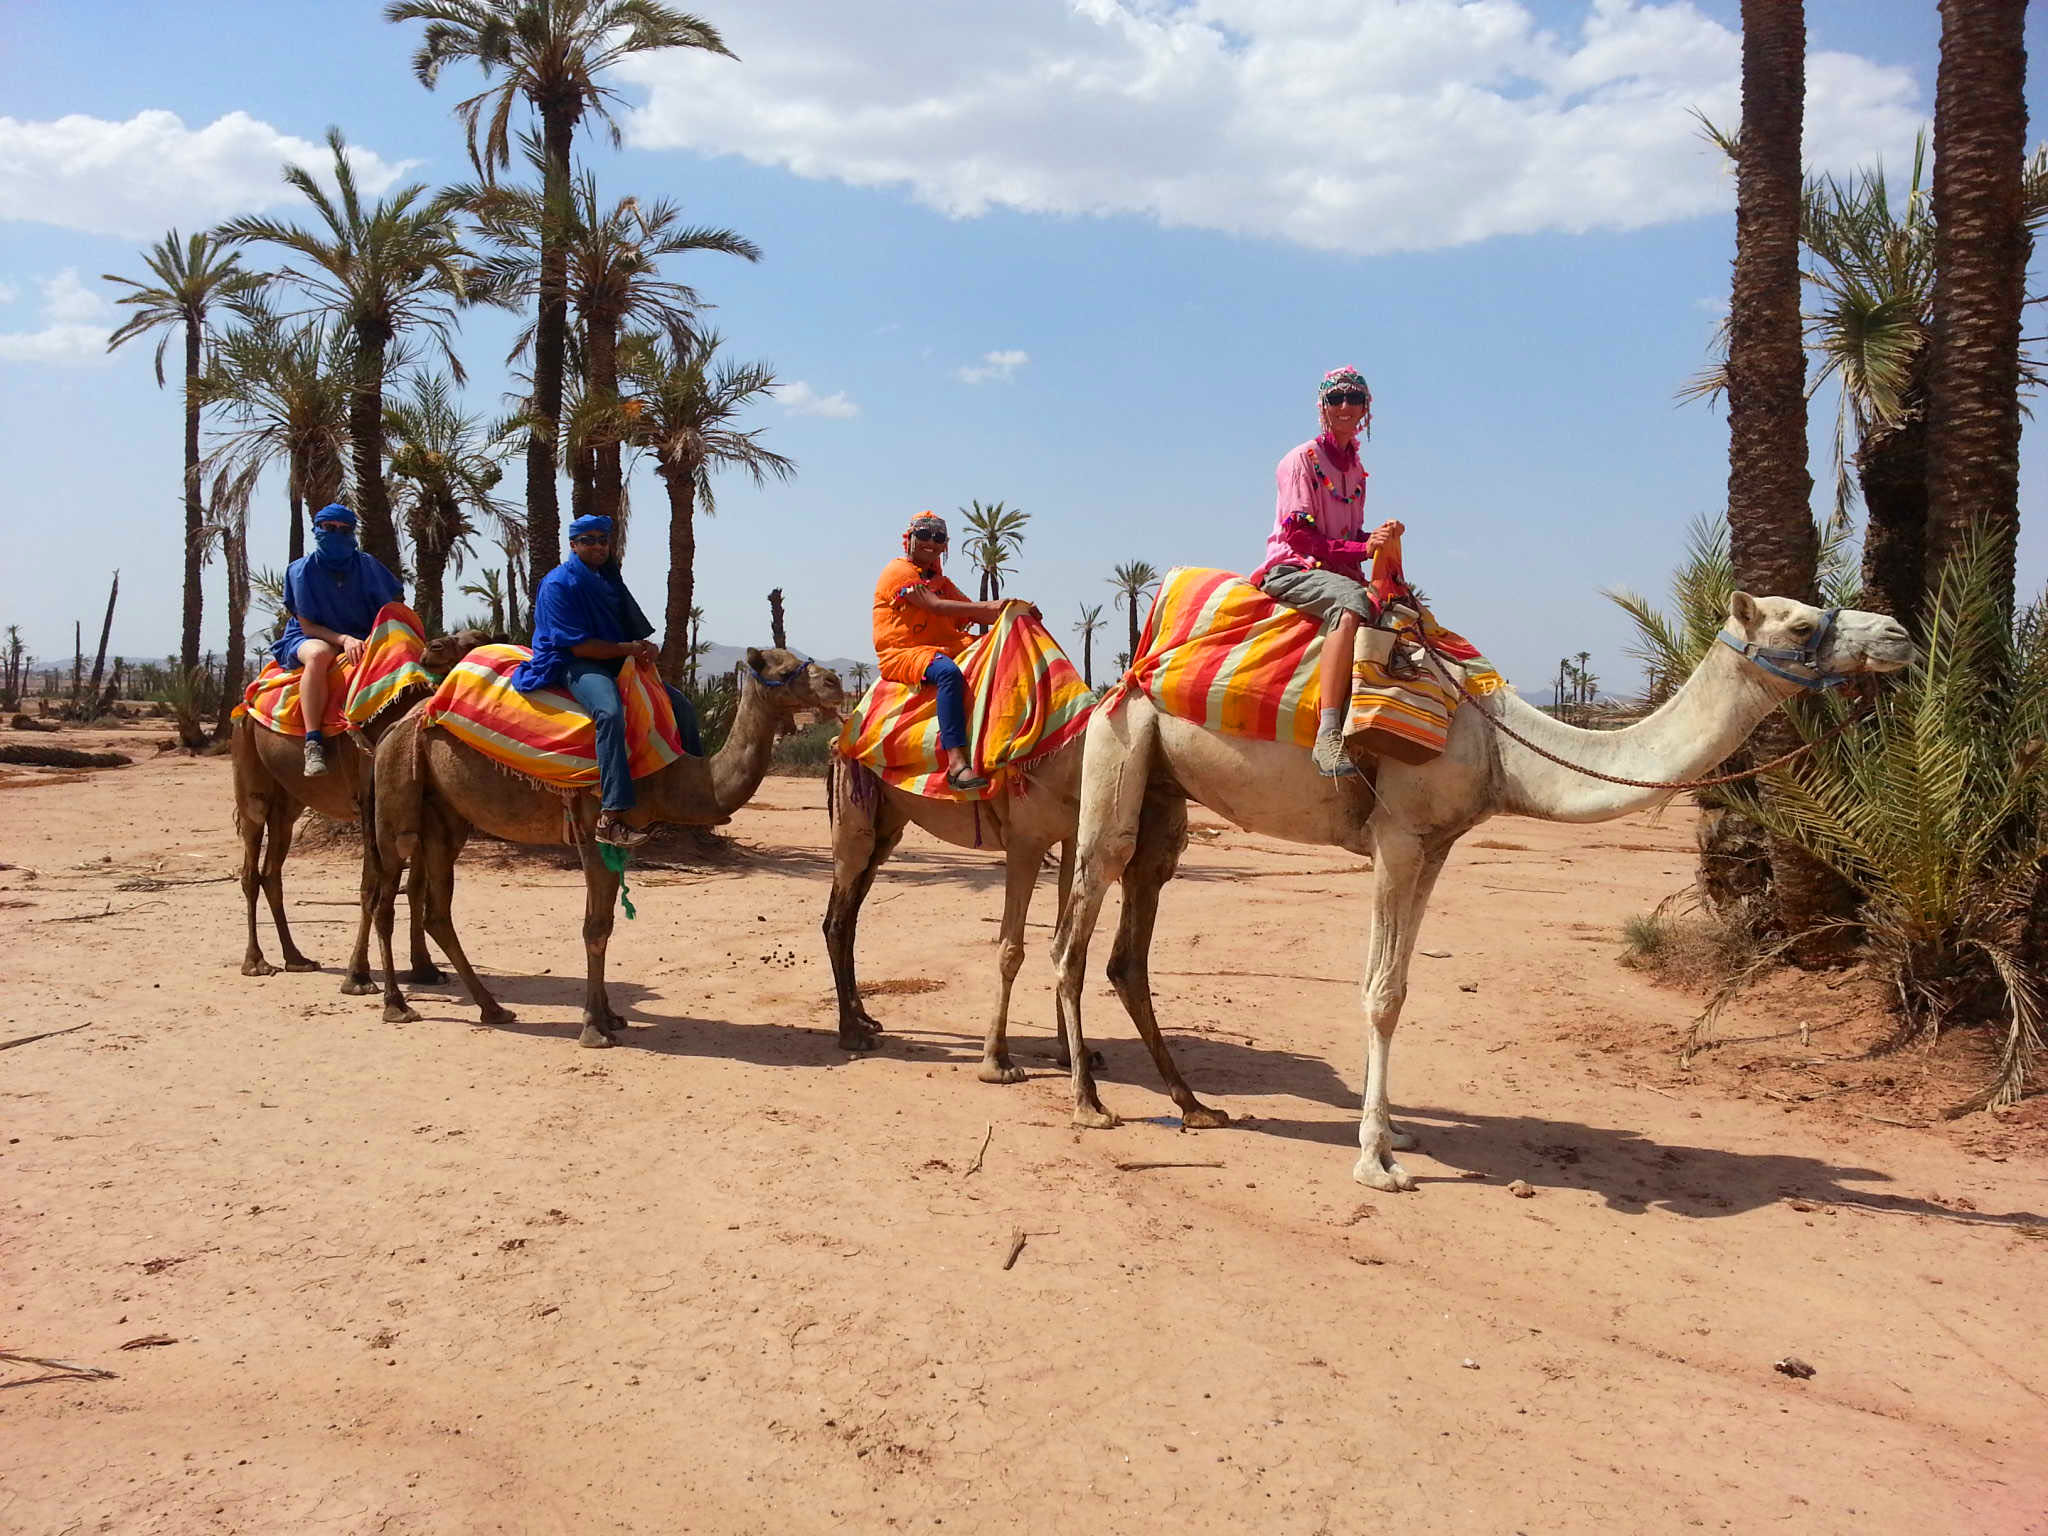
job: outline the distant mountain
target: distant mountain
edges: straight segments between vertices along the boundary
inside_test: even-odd
[[[699,675],[704,678],[731,673],[744,656],[744,648],[712,643],[699,663]],[[852,658],[812,657],[814,661],[836,672],[849,688],[852,684],[852,670],[856,661]],[[875,664],[873,658],[867,659],[871,674]]]

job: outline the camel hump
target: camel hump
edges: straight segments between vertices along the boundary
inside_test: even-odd
[[[374,816],[376,840],[381,859],[395,863],[409,862],[417,852],[422,821],[425,774],[424,743],[417,711],[398,721],[378,743],[375,771]]]

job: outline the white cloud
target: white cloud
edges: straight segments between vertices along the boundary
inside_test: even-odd
[[[985,353],[980,365],[964,366],[956,370],[957,377],[967,384],[977,384],[993,380],[1006,381],[1030,361],[1029,354],[1021,350],[998,350]]]
[[[1701,142],[1693,108],[1730,127],[1739,122],[1740,37],[1683,1],[1589,0],[1573,29],[1547,30],[1524,0],[1020,0],[998,6],[893,5],[893,18],[837,0],[779,0],[736,13],[725,33],[745,64],[677,51],[622,60],[617,72],[651,92],[627,126],[633,144],[736,155],[806,177],[909,190],[920,202],[961,218],[999,207],[1050,214],[1143,214],[1169,226],[1197,227],[1359,252],[1432,249],[1509,234],[1639,228],[1730,207],[1733,187],[1719,151]],[[1900,163],[1921,116],[1912,73],[1837,52],[1809,57],[1805,157],[1817,167],[1844,171],[1880,152]]]
[[[13,304],[20,296],[19,289],[10,283],[0,282],[0,304]]]
[[[104,361],[107,338],[118,322],[118,310],[106,296],[86,287],[75,269],[68,268],[51,278],[40,281],[42,328],[36,331],[0,333],[0,362],[80,364]],[[7,300],[12,301],[16,291],[6,288]]]
[[[189,129],[172,111],[146,110],[121,123],[76,114],[41,123],[0,116],[0,218],[44,223],[87,232],[141,240],[159,237],[169,228],[201,229],[232,215],[303,204],[299,194],[284,186],[280,173],[285,162],[304,164],[326,180],[332,157],[326,145],[285,134],[241,111],[230,113],[201,129]],[[387,162],[372,151],[352,145],[349,152],[360,188],[369,196],[384,192],[413,162]]]
[[[860,415],[860,408],[844,391],[820,396],[806,381],[798,380],[777,385],[774,391],[775,397],[790,414],[816,416],[832,419],[850,419]]]

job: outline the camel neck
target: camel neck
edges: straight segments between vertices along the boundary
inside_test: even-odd
[[[713,757],[710,765],[715,803],[722,814],[729,815],[750,800],[768,771],[776,734],[777,712],[769,703],[764,689],[744,665],[739,667],[739,698],[734,723],[725,743]]]
[[[1660,783],[1694,778],[1708,772],[1735,750],[1784,696],[1759,671],[1725,647],[1716,645],[1684,685],[1654,713],[1631,727],[1616,731],[1588,730],[1566,725],[1508,693],[1495,694],[1486,702],[1491,712],[1523,737],[1570,763],[1616,777]],[[1494,744],[1504,781],[1503,810],[1560,822],[1596,822],[1612,819],[1665,799],[1672,791],[1608,783],[1546,760],[1504,736],[1495,735]]]

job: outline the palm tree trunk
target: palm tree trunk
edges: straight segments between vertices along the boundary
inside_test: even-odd
[[[1895,617],[1919,638],[1923,595],[1928,507],[1925,363],[1915,365],[1915,377],[1903,396],[1911,416],[1894,430],[1866,441],[1857,453],[1857,472],[1866,512],[1860,607]]]
[[[624,531],[620,510],[623,500],[622,448],[614,431],[608,427],[599,434],[592,450],[593,475],[591,507],[596,514],[612,518],[616,554]],[[616,406],[618,397],[617,338],[616,323],[601,315],[586,322],[587,363],[586,398],[610,406]]]
[[[1805,39],[1803,0],[1743,0],[1742,125],[1738,148],[1737,241],[1731,305],[1728,380],[1730,435],[1729,521],[1735,578],[1745,590],[1811,602],[1817,597],[1818,542],[1811,515],[1799,275]],[[1772,861],[1777,921],[1787,933],[1801,933],[1854,899],[1837,879],[1788,840],[1772,839]],[[1797,732],[1782,714],[1764,722],[1754,745],[1759,754],[1773,757],[1797,744]],[[1808,941],[1789,952],[1800,963],[1819,963],[1841,947]]]
[[[88,719],[96,714],[104,665],[118,593],[119,574],[117,569],[113,574],[108,602],[86,697]]]
[[[383,417],[382,394],[386,344],[381,338],[359,335],[361,346],[356,379],[349,410],[351,442],[356,482],[354,489],[361,547],[395,574],[402,572],[402,561],[383,471]]]
[[[1083,635],[1084,655],[1084,684],[1092,693],[1094,686],[1092,680],[1092,631],[1084,631]]]
[[[1942,38],[1936,91],[1933,196],[1936,230],[1927,456],[1929,503],[1926,590],[1933,593],[1944,561],[1956,551],[1971,524],[1982,521],[1997,540],[2005,609],[2011,612],[2018,526],[2018,353],[2025,273],[2031,245],[2021,214],[2026,122],[2024,42],[2026,0],[1941,0]]]
[[[695,478],[688,466],[663,464],[658,471],[667,489],[671,515],[668,544],[669,570],[660,670],[665,679],[682,679],[692,671],[692,640],[690,625],[694,600],[694,567],[695,547],[694,524]]]
[[[200,414],[197,387],[200,370],[201,336],[199,324],[188,318],[185,325],[186,365],[184,467],[185,528],[183,597],[180,666],[187,674],[198,665],[203,598],[201,579],[201,529],[203,521],[199,448]]]
[[[1134,665],[1138,656],[1139,632],[1139,624],[1136,607],[1139,596],[1136,590],[1126,592],[1129,641],[1128,655],[1130,664]]]
[[[289,481],[290,524],[289,528],[288,563],[302,558],[305,552],[304,499],[301,487],[304,485],[303,458],[299,450],[294,449],[291,454]]]
[[[231,518],[222,538],[228,590],[228,637],[223,684],[215,725],[215,740],[225,740],[233,730],[232,711],[242,698],[246,674],[246,621],[250,598],[246,529],[234,526],[236,519]]]
[[[544,191],[549,218],[543,224],[540,259],[540,288],[536,313],[532,408],[537,420],[527,442],[528,573],[527,591],[532,593],[561,556],[561,525],[557,487],[559,419],[561,415],[568,321],[567,258],[555,213],[568,207],[571,183],[570,157],[575,120],[564,108],[542,108],[545,156]]]
[[[415,539],[415,569],[414,607],[428,636],[444,634],[444,590],[448,551],[438,540]],[[446,520],[442,526],[452,526],[457,513],[452,508],[438,507],[431,510],[433,516]]]

